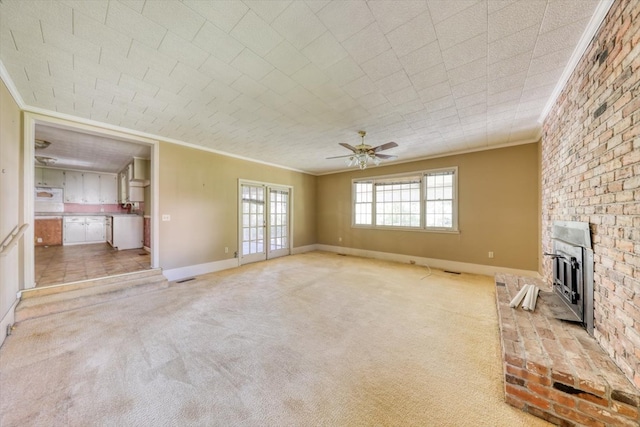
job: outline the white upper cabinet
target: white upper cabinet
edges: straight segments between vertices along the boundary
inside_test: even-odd
[[[65,203],[83,203],[83,173],[76,171],[64,171],[65,178],[64,187],[64,199]]]
[[[83,197],[82,202],[86,204],[100,204],[100,175],[98,174],[85,172],[83,175]]]
[[[35,169],[35,185],[48,187],[63,188],[64,184],[64,171],[60,169],[53,169],[37,167]]]
[[[88,172],[70,171],[68,170],[64,172],[64,199],[65,203],[93,204],[118,204],[118,195],[117,174],[101,174]]]
[[[106,175],[102,174],[100,177],[100,204],[118,204],[118,190],[117,175]]]

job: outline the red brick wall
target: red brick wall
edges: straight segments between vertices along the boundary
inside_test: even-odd
[[[591,224],[595,257],[595,336],[599,343],[634,384],[640,388],[640,47],[640,2],[635,0],[616,0],[600,28],[543,124],[542,151],[542,242],[544,252],[551,250],[550,227],[553,220],[585,221]],[[552,266],[548,259],[543,262],[543,275],[549,280]]]

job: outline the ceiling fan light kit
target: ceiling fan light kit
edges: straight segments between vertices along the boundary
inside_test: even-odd
[[[51,157],[41,156],[35,156],[35,160],[40,164],[43,165],[48,166],[52,165],[56,163],[57,159]]]
[[[361,130],[357,133],[361,136],[361,143],[355,147],[345,143],[338,144],[352,151],[353,153],[349,155],[328,157],[327,159],[342,158],[347,158],[346,160],[348,167],[358,166],[360,170],[365,170],[371,161],[377,166],[381,163],[381,159],[394,159],[398,157],[394,155],[389,155],[378,153],[381,151],[396,147],[399,145],[394,142],[390,142],[374,147],[372,147],[364,143],[364,137],[366,136],[366,132]]]
[[[52,143],[50,142],[45,140],[39,139],[35,139],[34,143],[36,149],[44,149],[48,147]]]

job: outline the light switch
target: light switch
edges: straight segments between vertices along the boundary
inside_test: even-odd
[[[162,217],[162,221],[169,221],[171,220],[171,216],[168,214],[163,214]]]

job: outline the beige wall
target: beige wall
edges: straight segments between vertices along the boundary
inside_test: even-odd
[[[159,158],[159,215],[171,215],[171,221],[160,223],[160,264],[163,269],[171,269],[233,258],[234,252],[238,250],[238,201],[237,196],[238,180],[243,179],[292,186],[294,195],[293,232],[294,248],[316,243],[316,177],[309,175],[167,143],[161,143]],[[229,253],[224,253],[224,247],[229,247]]]
[[[538,216],[539,212],[538,167],[538,143],[382,167],[376,167],[362,171],[354,171],[318,177],[318,243],[323,244],[415,256],[535,271],[538,271]],[[460,234],[425,232],[364,229],[351,227],[351,179],[424,170],[458,166],[459,222]],[[488,259],[488,251],[494,251],[495,259]]]
[[[21,112],[4,83],[0,79],[0,241],[4,240],[17,225],[21,224],[22,202],[21,194],[22,178],[22,148],[22,135]],[[0,256],[0,344],[4,340],[6,333],[6,325],[13,323],[13,310],[20,284],[22,258],[20,254],[20,246],[15,246],[6,256]]]

